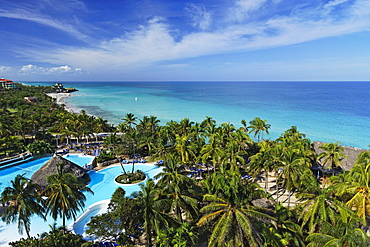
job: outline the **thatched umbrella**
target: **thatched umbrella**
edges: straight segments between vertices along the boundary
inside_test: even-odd
[[[77,165],[70,161],[60,156],[57,155],[53,157],[37,171],[32,175],[31,180],[35,183],[39,184],[41,186],[46,186],[48,185],[47,180],[47,176],[58,173],[57,172],[57,165],[63,163],[64,163],[63,170],[63,171],[73,173],[78,179],[86,174],[86,170],[78,165]]]

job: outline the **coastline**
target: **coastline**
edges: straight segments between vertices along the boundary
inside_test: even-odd
[[[70,93],[47,93],[46,95],[52,98],[56,99],[56,104],[60,105],[64,105],[65,110],[66,110],[71,113],[75,113],[76,112],[75,109],[68,104],[66,103],[66,99],[72,96],[72,94]]]
[[[210,116],[219,123],[229,122],[238,127],[241,119],[250,120],[257,116],[267,119],[272,126],[270,131],[269,138],[275,139],[292,126],[297,126],[301,133],[305,133],[309,139],[327,142],[335,142],[339,141],[342,145],[367,149],[370,138],[370,134],[363,131],[365,126],[369,126],[367,106],[370,102],[365,93],[370,85],[358,84],[346,94],[340,93],[349,88],[352,84],[335,82],[322,84],[318,82],[312,83],[287,83],[270,83],[235,82],[231,83],[217,82],[217,84],[209,82],[195,83],[183,83],[161,82],[152,83],[138,82],[82,82],[74,82],[73,86],[80,89],[82,93],[73,94],[74,98],[66,99],[66,108],[72,112],[78,113],[83,109],[90,115],[99,116],[117,126],[124,114],[130,112],[139,118],[149,115],[156,115],[163,125],[170,120],[179,121],[185,116],[195,122],[201,122],[205,116]],[[330,101],[326,92],[331,92]],[[193,90],[188,90],[190,85]]]

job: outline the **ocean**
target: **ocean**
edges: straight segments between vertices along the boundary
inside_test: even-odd
[[[152,115],[156,116],[161,120],[160,124],[164,125],[171,120],[179,121],[185,117],[195,122],[200,122],[209,116],[216,120],[218,125],[224,122],[232,123],[237,127],[241,126],[241,120],[244,119],[248,122],[257,117],[267,120],[267,123],[271,124],[270,134],[264,137],[274,139],[292,126],[297,126],[299,131],[305,134],[312,141],[339,142],[343,145],[365,148],[370,144],[370,82],[248,82],[234,82],[224,81],[220,82],[190,81],[156,82],[62,82],[65,87],[74,87],[79,90],[66,100],[66,104],[78,112],[83,109],[89,114],[102,117],[117,126],[126,113],[132,113],[139,118]],[[52,85],[56,82],[23,82],[28,85]]]

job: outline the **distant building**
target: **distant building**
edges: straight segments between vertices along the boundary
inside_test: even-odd
[[[57,93],[67,93],[77,91],[79,91],[72,87],[68,88],[64,88],[63,84],[61,83],[56,83],[56,84],[52,86],[53,91]]]
[[[12,81],[7,79],[2,79],[4,78],[0,79],[0,87],[6,89],[13,89],[17,88],[16,85],[17,84]]]
[[[64,91],[64,87],[62,83],[57,83],[51,87],[53,88],[55,92],[63,92]]]

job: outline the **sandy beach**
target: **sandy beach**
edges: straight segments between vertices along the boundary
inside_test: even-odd
[[[56,103],[59,105],[65,104],[65,109],[71,113],[74,113],[75,111],[72,107],[65,102],[66,98],[70,97],[73,95],[70,93],[48,93],[47,95],[52,98],[56,99]]]

